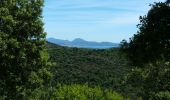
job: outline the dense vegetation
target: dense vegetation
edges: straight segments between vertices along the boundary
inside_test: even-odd
[[[141,96],[136,95],[140,92],[140,88],[136,88],[132,85],[128,83],[126,79],[129,78],[130,81],[130,75],[126,76],[133,70],[130,69],[134,68],[128,65],[128,60],[124,57],[126,56],[122,55],[119,48],[103,49],[88,49],[74,48],[64,47],[50,43],[47,42],[47,46],[50,58],[50,62],[51,61],[56,63],[52,70],[54,74],[52,85],[54,87],[59,83],[63,85],[63,84],[67,84],[68,86],[74,84],[86,84],[91,87],[99,86],[100,87],[104,89],[110,89],[117,92],[121,94],[125,97],[130,97],[130,98],[135,100]],[[131,81],[131,82],[135,82],[135,79]]]
[[[122,44],[122,50],[126,55],[130,62],[130,67],[131,65],[133,70],[127,77],[127,84],[129,83],[133,87],[138,89],[138,93],[137,94],[143,97],[143,99],[165,100],[169,100],[170,98],[170,9],[169,0],[165,3],[159,2],[152,5],[151,4],[151,8],[146,16],[140,17],[140,23],[138,26],[139,30],[137,34],[136,34],[131,38],[129,42],[123,41]]]
[[[154,3],[146,16],[140,17],[140,24],[138,25],[139,31],[128,42],[124,40],[122,43],[121,49],[119,48],[103,49],[99,50],[93,49],[86,49],[62,47],[49,43],[45,44],[45,34],[43,28],[42,18],[41,13],[42,15],[43,0],[0,0],[0,74],[0,100],[50,100],[65,99],[63,100],[77,99],[86,100],[90,99],[95,100],[121,100],[130,98],[135,100],[139,99],[150,100],[170,100],[170,4],[170,0],[168,0],[164,3],[160,2]],[[49,52],[48,56],[47,50]]]
[[[80,85],[75,84],[71,85],[57,85],[55,89],[56,89],[54,93],[55,95],[50,99],[54,100],[58,99],[73,100],[124,100],[125,98],[119,94],[116,93],[109,89],[102,89],[99,87],[90,88],[88,85]],[[127,100],[129,99],[127,98],[126,98]]]
[[[41,14],[42,14],[43,0],[0,0],[0,93],[1,99],[8,99],[6,100],[14,99],[18,100],[19,99],[24,99],[22,98],[28,99],[27,97],[31,95],[35,89],[42,87],[47,83],[46,81],[50,78],[51,74],[48,70],[49,64],[47,61],[48,56],[45,50],[45,35],[43,27],[42,17]]]
[[[69,84],[73,83],[82,84],[86,83],[92,86],[98,86],[98,85],[105,88],[110,88],[119,91],[121,90],[121,81],[128,72],[130,68],[129,69],[127,65],[127,61],[122,54],[122,57],[121,55],[118,48],[106,49],[105,50],[89,49],[71,48],[58,46],[54,44],[48,43],[47,46],[49,49],[50,60],[57,63],[53,70],[55,74],[54,75],[54,80],[57,82],[65,84]]]
[[[126,54],[133,64],[134,65],[141,66],[150,62],[154,63],[157,60],[164,60],[169,61],[170,59],[170,40],[169,42],[170,36],[170,23],[170,6],[164,3],[156,3],[150,6],[152,6],[152,7],[146,15],[142,17],[141,15],[140,20],[141,24],[138,24],[139,31],[131,38],[129,43],[128,44],[125,40],[124,42],[124,46],[123,47],[125,51],[128,54]]]

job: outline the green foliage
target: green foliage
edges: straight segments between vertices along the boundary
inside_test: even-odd
[[[142,98],[148,100],[148,99],[155,100],[168,100],[169,98],[170,84],[169,85],[170,79],[170,63],[169,65],[170,59],[170,29],[169,31],[170,25],[170,11],[169,0],[165,3],[161,3],[161,2],[153,4],[151,8],[146,16],[140,17],[140,23],[138,26],[139,30],[137,34],[136,34],[130,39],[129,43],[125,40],[122,41],[122,43],[121,50],[124,52],[131,63],[132,67],[133,65],[132,72],[130,72],[126,78],[126,80],[125,84],[129,85],[127,88],[131,86],[133,87],[132,89],[137,91],[135,94],[138,96],[142,96]]]
[[[110,90],[104,90],[99,87],[90,88],[88,85],[78,85],[72,84],[74,85],[57,85],[57,86],[56,90],[54,94],[55,94],[52,98],[51,100],[61,99],[68,100],[123,100],[126,98],[123,98],[123,96],[117,93]]]
[[[135,98],[140,97],[141,97],[145,100],[151,99],[152,100],[169,100],[167,99],[161,99],[162,98],[168,98],[168,93],[170,89],[170,83],[169,85],[170,79],[170,64],[169,62],[161,61],[157,61],[156,63],[152,64],[151,63],[146,65],[143,67],[142,68],[138,67],[133,68],[131,72],[127,75],[125,80],[124,85],[126,85],[124,91],[125,89],[125,93],[131,97],[135,99]],[[165,91],[165,95],[164,93]],[[159,99],[157,98],[161,98]]]
[[[70,48],[58,46],[50,43],[48,43],[46,48],[49,48],[50,60],[57,63],[53,70],[55,74],[54,75],[54,80],[56,83],[69,84],[82,84],[87,83],[91,86],[100,86],[106,88],[111,88],[117,91],[121,91],[121,81],[126,74],[130,71],[127,65],[127,61],[124,57],[120,55],[119,50],[118,48],[107,49],[105,50],[86,49],[74,48]]]
[[[0,0],[0,55],[0,96],[6,99],[20,99],[24,98],[32,93],[35,89],[40,87],[41,85],[45,84],[45,80],[47,80],[51,75],[52,74],[48,71],[48,67],[50,63],[47,62],[47,54],[45,58],[44,52],[46,52],[45,49],[45,34],[43,29],[42,16],[41,17],[42,12],[43,0]]]
[[[43,28],[42,15],[43,0],[0,0],[0,73],[0,100],[9,100],[13,99],[16,100],[20,99],[29,100],[54,100],[59,99],[70,100],[124,100],[123,96],[117,93],[116,92],[122,93],[126,96],[129,95],[135,99],[142,99],[166,100],[170,99],[170,60],[170,19],[170,11],[169,0],[165,3],[155,3],[146,16],[140,17],[140,21],[138,34],[135,34],[133,38],[130,39],[129,44],[126,40],[122,41],[122,50],[126,55],[128,59],[121,55],[118,48],[107,49],[105,50],[87,49],[69,48],[57,46],[53,44],[47,43],[47,47],[50,54],[50,60],[58,64],[51,69],[51,64],[48,60],[48,54],[45,48],[45,35]],[[127,66],[129,60],[136,67]],[[53,71],[55,77],[51,78],[52,75],[49,70]],[[66,84],[66,85],[56,85],[57,83]],[[83,84],[85,83],[88,85],[75,85],[78,84]]]
[[[160,92],[156,94],[155,95],[153,98],[155,100],[169,100],[170,98],[170,92],[168,91],[164,92]]]
[[[74,84],[68,85],[64,85],[58,84],[53,87],[48,88],[44,87],[37,89],[33,92],[37,92],[29,96],[29,100],[131,100],[128,98],[125,99],[122,95],[115,92],[109,89],[103,89],[99,87],[89,87],[87,84],[83,85]]]
[[[170,59],[170,40],[169,42],[170,36],[170,29],[169,31],[170,25],[170,6],[164,3],[156,3],[152,5],[151,4],[152,8],[149,10],[148,14],[142,17],[140,17],[140,23],[138,26],[139,30],[138,33],[133,36],[130,40],[128,44],[126,41],[122,41],[122,49],[125,53],[126,52],[128,58],[129,58],[133,65],[143,66],[143,65],[148,63],[150,62],[154,62],[159,59],[160,60],[165,59],[163,60],[169,61]]]

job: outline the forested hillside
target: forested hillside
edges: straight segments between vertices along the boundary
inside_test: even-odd
[[[64,47],[53,44],[48,42],[47,45],[51,61],[56,63],[56,66],[55,66],[53,71],[55,71],[55,81],[61,83],[67,84],[76,83],[82,84],[86,83],[92,86],[99,86],[116,90],[120,90],[121,79],[127,74],[130,68],[127,67],[127,61],[121,53],[120,53],[118,48],[104,49],[100,50],[94,49],[88,49],[72,48]]]
[[[150,6],[151,8],[146,15],[139,17],[140,21],[138,25],[139,30],[129,41],[125,40],[122,41],[120,48],[99,49],[72,48],[59,46],[48,42],[46,42],[46,34],[44,31],[42,19],[42,15],[44,0],[0,0],[0,100],[130,100],[170,100],[170,0],[166,0],[166,2],[156,2]]]

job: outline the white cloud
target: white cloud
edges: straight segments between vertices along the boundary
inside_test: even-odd
[[[121,14],[118,16],[116,16],[105,21],[104,22],[109,24],[118,25],[127,25],[131,24],[135,25],[139,23],[139,14],[127,13],[125,14]]]

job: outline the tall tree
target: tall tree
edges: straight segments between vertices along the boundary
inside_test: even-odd
[[[170,83],[169,85],[170,79],[170,49],[170,6],[165,3],[160,2],[152,5],[151,4],[152,8],[148,11],[147,15],[140,17],[140,24],[138,25],[139,31],[131,38],[129,42],[125,41],[122,42],[122,52],[123,50],[131,62],[131,64],[133,67],[132,71],[127,77],[127,82],[136,88],[136,87],[141,90],[139,94],[139,95],[143,97],[144,100],[169,100],[170,94],[169,89],[170,91]]]
[[[167,0],[166,3],[166,4],[170,4],[170,0]]]
[[[140,22],[141,22],[138,26],[139,30],[137,34],[136,34],[131,38],[129,43],[128,43],[125,41],[121,42],[123,43],[122,47],[125,52],[127,52],[127,55],[134,65],[141,65],[149,62],[153,62],[159,59],[164,59],[168,61],[169,61],[170,57],[170,40],[169,42],[170,36],[170,6],[169,6],[164,3],[157,3],[153,5],[152,6],[152,7],[148,14],[142,17],[140,17]]]
[[[0,95],[8,99],[15,99],[19,98],[21,99],[27,95],[31,94],[32,91],[40,87],[44,82],[51,74],[48,70],[48,63],[47,59],[48,57],[45,52],[45,38],[46,34],[44,33],[43,26],[42,18],[41,13],[42,15],[43,0],[0,0],[0,55]]]

